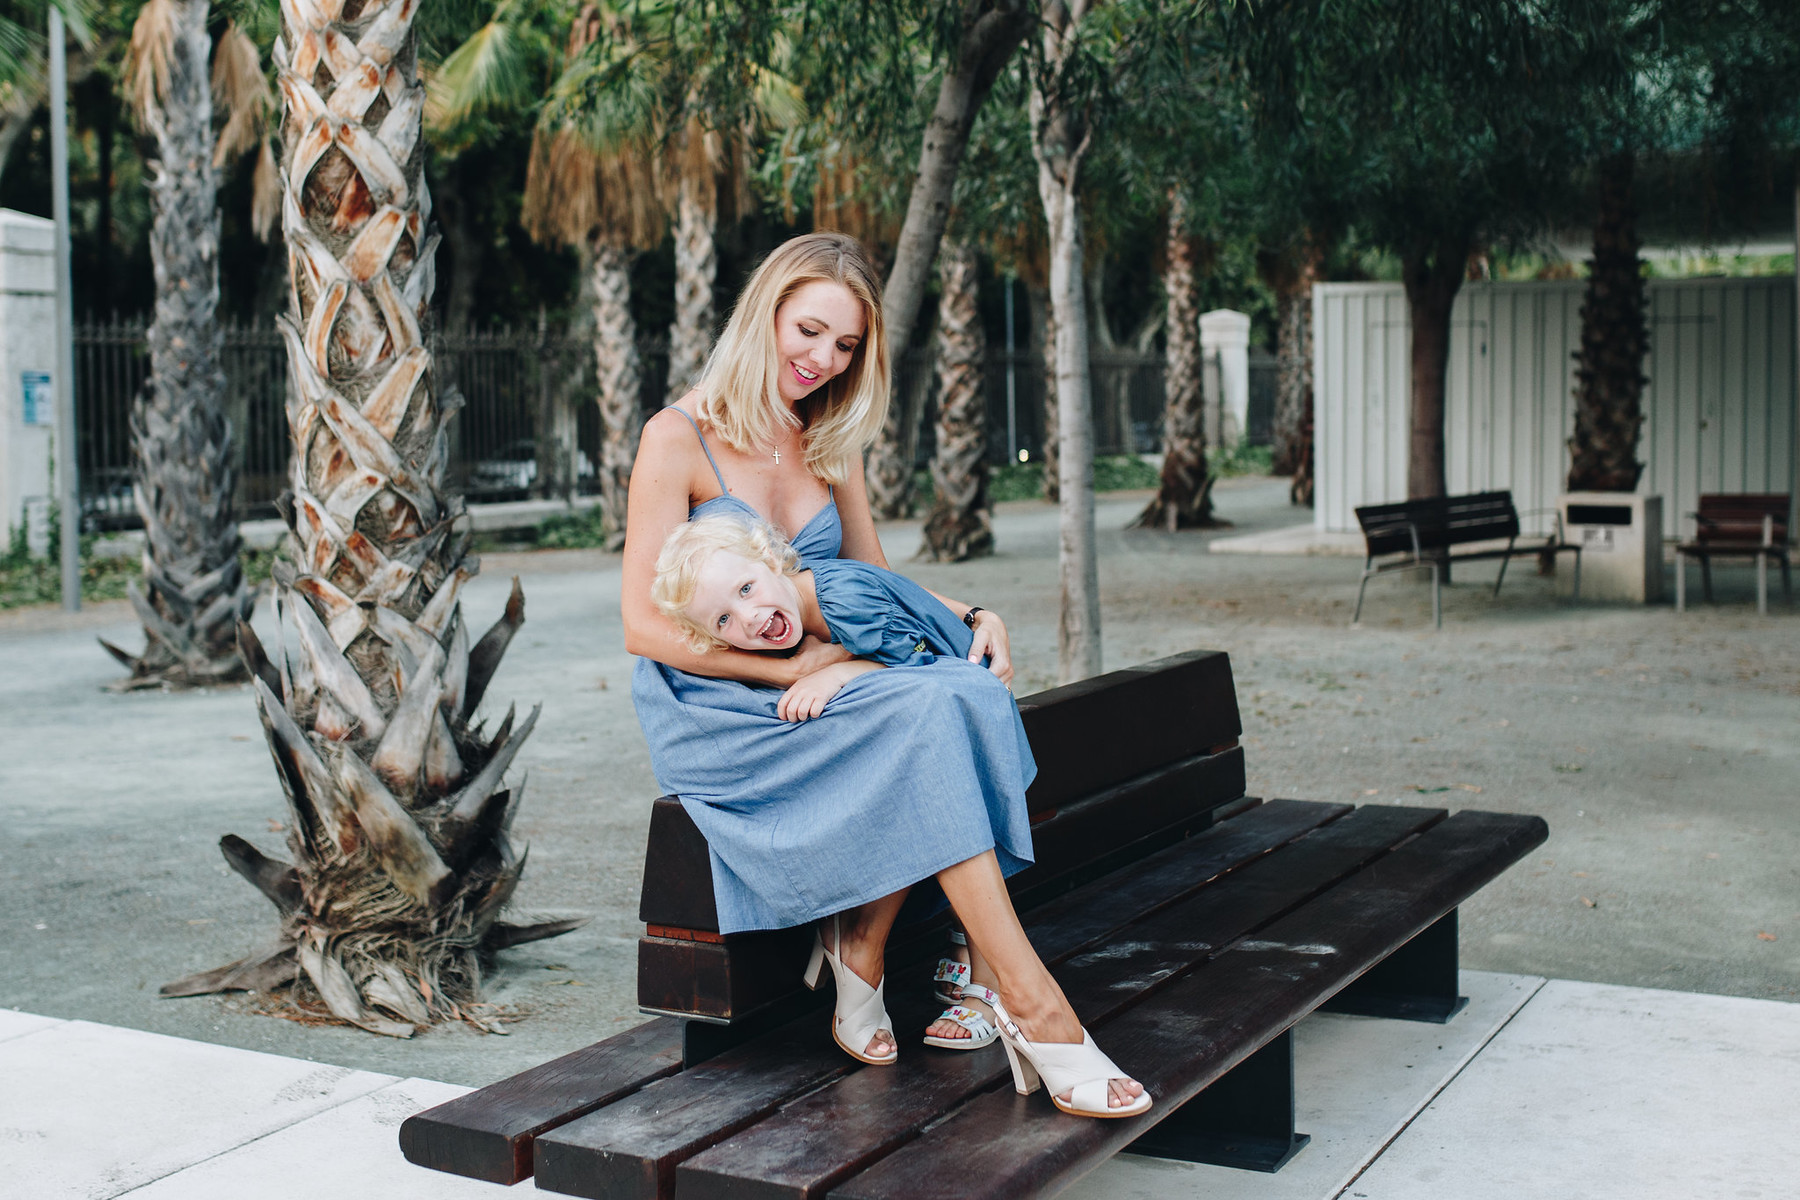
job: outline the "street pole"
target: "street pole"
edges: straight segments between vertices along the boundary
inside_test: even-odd
[[[1014,305],[1015,277],[1009,274],[1006,279],[1005,298],[1006,350],[1006,399],[1008,463],[1015,461],[1018,455],[1016,413],[1016,347]]]
[[[79,524],[81,516],[77,470],[75,398],[72,337],[72,286],[68,176],[66,39],[62,14],[53,4],[49,10],[50,111],[55,267],[56,362],[55,377],[56,425],[55,469],[60,520],[60,554],[62,606],[66,612],[80,610]]]

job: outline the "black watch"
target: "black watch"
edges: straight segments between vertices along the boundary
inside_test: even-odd
[[[976,623],[975,618],[977,614],[987,610],[984,609],[979,606],[974,606],[969,608],[962,618],[963,623],[972,630],[976,628]]]

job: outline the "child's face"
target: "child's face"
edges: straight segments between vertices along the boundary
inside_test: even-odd
[[[685,612],[698,625],[735,648],[749,650],[784,649],[796,645],[803,635],[798,590],[793,578],[776,571],[762,561],[748,559],[728,551],[718,551],[698,570],[696,593]]]

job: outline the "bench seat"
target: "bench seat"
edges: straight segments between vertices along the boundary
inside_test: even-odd
[[[861,1067],[829,1038],[828,998],[792,990],[804,952],[772,969],[767,946],[684,926],[687,937],[646,937],[721,954],[727,967],[767,974],[767,999],[731,1018],[659,1017],[634,1030],[408,1119],[399,1137],[409,1161],[508,1184],[535,1173],[539,1189],[586,1197],[1010,1197],[1058,1190],[1120,1149],[1272,1170],[1306,1143],[1293,1126],[1292,1025],[1318,1008],[1444,1021],[1457,1011],[1456,906],[1546,838],[1544,822],[1531,816],[1244,798],[1235,704],[1223,655],[1187,655],[1083,684],[1075,694],[1020,702],[1044,772],[1030,799],[1045,832],[1063,822],[1065,842],[1040,839],[1040,864],[1051,868],[1014,889],[1026,932],[1103,1048],[1150,1089],[1158,1103],[1142,1117],[1102,1122],[1057,1114],[1044,1096],[1016,1097],[1002,1046],[967,1052],[925,1049],[914,1036],[943,1006],[932,997],[925,961],[942,946],[941,926],[919,925],[890,948],[888,1002],[903,1049],[894,1067]],[[1127,813],[1138,803],[1153,814],[1121,831],[1081,813]],[[728,979],[695,977],[688,994],[715,1006]],[[646,878],[646,910],[667,916],[681,897],[656,897]],[[1127,781],[1104,767],[1115,736]],[[704,908],[690,902],[684,918],[704,925]]]

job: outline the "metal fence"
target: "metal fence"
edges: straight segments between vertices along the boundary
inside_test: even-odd
[[[500,327],[437,336],[434,346],[439,386],[455,386],[466,402],[452,426],[450,482],[472,500],[487,501],[594,491],[600,439],[592,343],[540,324],[535,330]],[[84,321],[75,330],[78,449],[85,528],[124,528],[138,524],[131,489],[130,408],[150,373],[145,321]],[[274,500],[286,485],[290,450],[284,411],[287,376],[284,341],[273,326],[228,326],[223,331],[222,365],[227,380],[226,403],[239,462],[238,513],[244,520],[274,515]],[[1164,397],[1162,357],[1156,353],[1094,351],[1092,358],[1092,396],[1097,454],[1152,453],[1160,448]],[[1036,353],[995,351],[988,356],[986,374],[990,462],[1042,456],[1046,375],[1043,359]],[[917,414],[913,455],[920,466],[928,462],[935,442],[935,374],[929,349],[903,355],[895,374],[894,400]],[[667,372],[667,344],[649,338],[640,343],[643,415],[654,412],[663,403]],[[1259,393],[1273,390],[1272,362],[1252,361],[1252,440],[1256,440]]]

